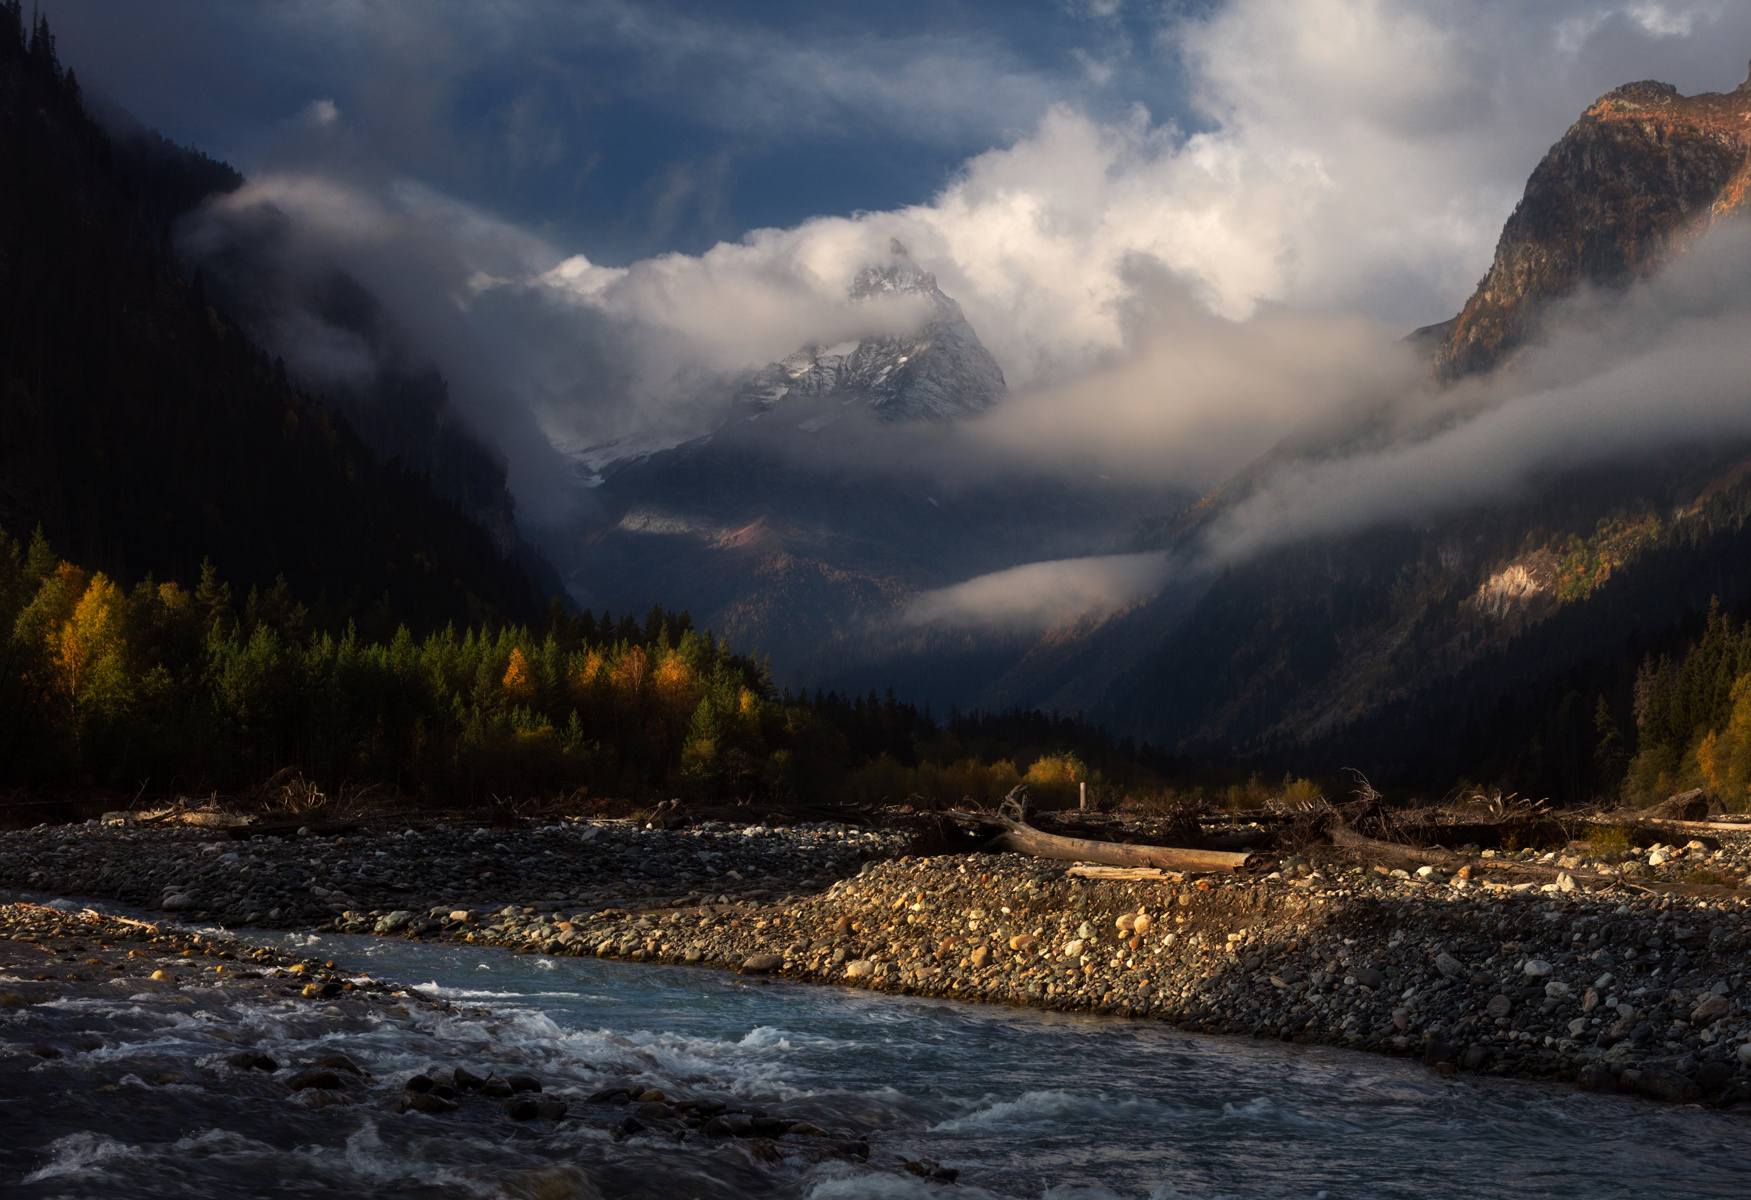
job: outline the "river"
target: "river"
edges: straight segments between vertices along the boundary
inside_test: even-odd
[[[745,978],[707,970],[510,954],[494,949],[379,939],[259,933],[254,940],[308,946],[363,974],[399,980],[464,1007],[417,1021],[328,1021],[303,1003],[61,1001],[45,1018],[89,1031],[91,1051],[41,1068],[43,1082],[122,1061],[163,1067],[171,1082],[128,1076],[104,1092],[72,1087],[0,1097],[0,1120],[29,1169],[0,1180],[0,1193],[21,1198],[310,1196],[755,1198],[1013,1197],[1088,1200],[1231,1196],[1337,1200],[1370,1197],[1742,1197],[1751,1193],[1751,1125],[1745,1118],[1526,1083],[1436,1076],[1409,1062],[1323,1048],[1190,1036],[1151,1023],[954,1004]],[[674,1095],[716,1096],[869,1138],[868,1164],[791,1148],[808,1139],[782,1138],[786,1159],[769,1165],[729,1141],[616,1139],[579,1121],[514,1125],[501,1119],[394,1115],[380,1102],[314,1111],[212,1085],[216,1027],[244,1034],[285,1063],[340,1048],[389,1083],[432,1065],[512,1062],[545,1080],[549,1092],[636,1081]],[[953,1186],[912,1177],[899,1160],[929,1160],[960,1172]]]

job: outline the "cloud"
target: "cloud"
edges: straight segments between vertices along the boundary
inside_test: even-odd
[[[495,347],[469,317],[468,299],[484,279],[525,276],[551,267],[559,257],[539,239],[417,185],[339,169],[331,174],[267,174],[210,203],[183,226],[181,240],[184,251],[221,271],[238,255],[251,261],[250,297],[269,343],[309,385],[363,384],[389,361],[436,366],[447,377],[454,413],[507,459],[509,485],[525,516],[540,524],[563,520],[576,504],[574,474],[538,428],[507,375]],[[334,281],[342,275],[355,281],[381,306],[382,314],[331,320]],[[361,319],[373,336],[359,331]]]
[[[968,431],[982,442],[1024,460],[1134,480],[1170,480],[1203,488],[1269,449],[1290,427],[1310,425],[1325,416],[1377,405],[1421,388],[1427,368],[1399,339],[1403,331],[1356,315],[1300,311],[1273,304],[1260,305],[1246,321],[1231,321],[1203,309],[1177,278],[1140,266],[1125,320],[1125,351],[1110,365],[1063,384],[1026,391],[991,411]]]
[[[1162,582],[1168,565],[1165,554],[1138,554],[1078,558],[1034,563],[981,576],[950,587],[918,594],[907,606],[899,621],[903,625],[1002,627],[1011,630],[1043,630],[1084,616],[1109,612],[1153,591]]]
[[[1529,493],[1547,478],[1568,468],[1751,438],[1751,230],[1742,222],[1710,231],[1662,274],[1621,294],[1592,292],[1577,296],[1551,313],[1549,339],[1500,376],[1453,390],[1438,406],[1406,400],[1385,416],[1401,430],[1345,456],[1286,462],[1260,478],[1253,492],[1218,519],[1204,540],[1203,553],[1215,564],[1243,559],[1309,535],[1333,534],[1381,523],[1417,523],[1482,503]]]
[[[1751,11],[1702,3],[1606,5],[1578,0],[1236,0],[1161,25],[1151,54],[1190,77],[1196,107],[1180,116],[1103,110],[1083,84],[1028,67],[1000,44],[971,35],[902,35],[746,26],[623,2],[421,7],[330,2],[259,10],[273,27],[347,32],[342,58],[370,82],[331,100],[330,116],[283,130],[271,170],[214,219],[234,218],[248,203],[270,203],[300,226],[298,255],[357,266],[422,352],[443,368],[469,421],[509,445],[514,487],[526,506],[559,511],[570,480],[548,447],[678,440],[713,429],[738,378],[806,343],[828,344],[917,318],[905,308],[847,304],[849,279],[897,237],[956,299],[1009,378],[1014,396],[969,433],[987,455],[1202,485],[1229,473],[1293,427],[1415,390],[1397,336],[1455,311],[1487,265],[1498,230],[1540,154],[1595,96],[1628,79],[1662,73],[1688,91],[1736,84]],[[614,86],[660,94],[721,131],[797,138],[894,125],[920,145],[974,130],[1000,144],[967,160],[931,199],[907,206],[756,230],[697,254],[662,254],[610,267],[410,177],[474,155],[479,125],[457,133],[442,117],[483,63],[522,63],[546,91],[516,91],[539,111],[517,133],[518,154],[546,162],[573,145],[559,116],[588,89],[565,55],[585,43],[630,51]],[[733,171],[708,156],[667,176],[649,195],[660,222]],[[308,326],[300,335],[313,360],[343,369],[349,347]]]

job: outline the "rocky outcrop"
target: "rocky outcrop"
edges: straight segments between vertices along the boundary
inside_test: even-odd
[[[1432,365],[1437,378],[1445,382],[1495,368],[1535,336],[1544,306],[1583,285],[1620,286],[1651,274],[1696,235],[1719,220],[1751,212],[1751,82],[1730,93],[1683,97],[1672,85],[1648,81],[1623,86],[1596,101],[1551,149],[1530,177],[1523,198],[1502,231],[1492,267],[1456,319],[1417,333],[1439,336]]]
[[[886,295],[922,297],[930,303],[930,317],[914,332],[873,336],[833,346],[808,346],[765,368],[737,394],[738,405],[758,416],[789,400],[833,399],[866,405],[884,420],[917,420],[952,421],[980,413],[1005,395],[1006,385],[1001,369],[980,341],[956,302],[939,289],[934,275],[918,269],[901,243],[893,242],[891,261],[863,268],[848,292],[853,301]]]

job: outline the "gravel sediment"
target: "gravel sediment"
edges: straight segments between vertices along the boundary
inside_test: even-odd
[[[694,964],[881,991],[1159,1019],[1186,1029],[1327,1044],[1421,1058],[1437,1071],[1545,1078],[1670,1101],[1734,1105],[1751,1099],[1751,1018],[1744,989],[1751,971],[1751,910],[1736,891],[1701,897],[1658,890],[1658,872],[1681,860],[1735,866],[1743,847],[1671,846],[1611,863],[1569,854],[1477,856],[1460,872],[1310,864],[1290,856],[1269,874],[1122,881],[1079,878],[1060,865],[1008,854],[897,858],[904,836],[832,826],[641,829],[631,823],[570,821],[517,831],[463,829],[231,842],[201,831],[92,826],[0,836],[0,883],[137,901],[156,892],[169,911],[217,918],[246,909],[273,924],[500,945],[519,952]],[[1522,877],[1537,866],[1555,879],[1542,885]]]
[[[571,820],[513,828],[446,825],[325,835],[235,836],[201,827],[145,825],[118,819],[0,834],[0,886],[102,898],[195,919],[291,929],[310,928],[349,910],[408,909],[516,904],[595,906],[683,897],[729,897],[815,890],[904,845],[906,836],[836,824],[784,828],[725,826],[711,821],[681,829],[648,829],[635,822]]]

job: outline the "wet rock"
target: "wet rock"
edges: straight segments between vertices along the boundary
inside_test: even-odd
[[[521,1122],[536,1119],[540,1113],[540,1102],[532,1095],[515,1095],[500,1105],[500,1110],[512,1120]]]
[[[357,1077],[363,1077],[365,1073],[356,1063],[344,1054],[336,1052],[324,1056],[318,1059],[312,1066],[347,1073]]]
[[[306,1070],[287,1079],[287,1086],[294,1092],[311,1089],[337,1090],[343,1086],[339,1074],[329,1069]]]
[[[649,1101],[641,1103],[636,1111],[640,1117],[649,1120],[667,1119],[672,1116],[673,1112],[669,1105],[660,1101]]]
[[[629,1115],[610,1127],[611,1135],[617,1140],[621,1140],[643,1131],[648,1127],[637,1118]]]
[[[457,1111],[459,1106],[456,1102],[430,1092],[413,1092],[406,1097],[406,1106],[408,1110],[434,1115]]]
[[[743,1144],[743,1148],[753,1157],[762,1161],[775,1164],[781,1161],[783,1157],[782,1151],[768,1138],[755,1137],[749,1139]]]
[[[1636,1081],[1636,1090],[1646,1096],[1656,1099],[1683,1103],[1701,1098],[1702,1090],[1695,1081],[1668,1067],[1651,1063],[1642,1068]]]
[[[902,1159],[902,1168],[909,1173],[922,1178],[942,1182],[954,1182],[958,1177],[958,1170],[942,1167],[934,1161],[926,1159],[916,1160]]]
[[[588,1097],[588,1103],[601,1103],[624,1104],[631,1100],[631,1092],[625,1088],[610,1088],[597,1091]]]
[[[434,1079],[425,1074],[416,1074],[408,1079],[405,1085],[406,1090],[411,1093],[421,1094],[430,1092],[435,1085]]]
[[[734,1136],[743,1136],[751,1132],[754,1118],[750,1114],[742,1112],[720,1114],[709,1119],[705,1124],[702,1131],[707,1135],[719,1137]]]
[[[279,1069],[279,1064],[270,1056],[253,1051],[244,1051],[228,1057],[229,1064],[240,1069],[257,1069],[271,1072]]]
[[[1732,1082],[1737,1072],[1733,1065],[1725,1062],[1713,1061],[1701,1064],[1697,1069],[1695,1075],[1695,1082],[1705,1095],[1712,1095],[1720,1092]]]
[[[1599,1063],[1590,1063],[1583,1067],[1577,1076],[1577,1086],[1584,1091],[1610,1091],[1616,1089],[1617,1081],[1609,1068]]]
[[[834,1148],[834,1152],[841,1157],[858,1161],[868,1161],[870,1149],[868,1141],[857,1140],[837,1143]]]
[[[536,1102],[536,1115],[537,1119],[558,1121],[566,1115],[568,1108],[567,1104],[563,1101],[553,1097],[544,1097]]]
[[[742,970],[751,973],[769,973],[782,967],[784,960],[783,955],[774,953],[758,953],[749,956],[742,962]]]
[[[478,1091],[486,1085],[487,1080],[473,1073],[464,1067],[458,1066],[453,1069],[451,1073],[453,1084],[459,1091]]]
[[[537,1093],[542,1092],[542,1083],[535,1077],[525,1074],[509,1075],[504,1081],[510,1088],[513,1094],[517,1094],[530,1092]]]
[[[376,922],[373,931],[378,934],[383,935],[396,933],[406,929],[414,922],[416,914],[406,910],[396,910],[386,914]]]

